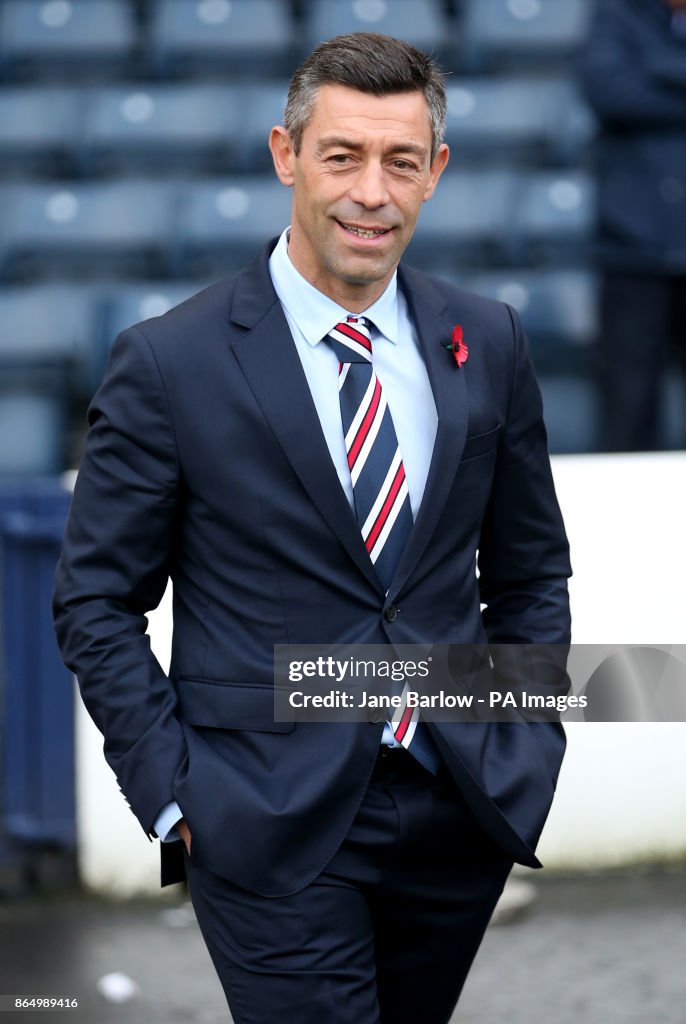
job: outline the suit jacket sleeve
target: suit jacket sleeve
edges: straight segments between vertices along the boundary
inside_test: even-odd
[[[163,385],[152,350],[139,329],[131,328],[116,340],[105,379],[89,410],[90,433],[77,482],[56,577],[54,612],[58,640],[65,662],[77,676],[85,705],[104,737],[104,753],[133,811],[149,834],[158,813],[173,797],[173,778],[185,755],[185,740],[175,713],[175,691],[150,650],[145,613],[159,604],[167,585],[174,550],[179,473],[173,427]]]
[[[480,594],[484,604],[483,619],[490,644],[526,644],[567,645],[571,637],[567,584],[571,571],[567,540],[554,488],[548,453],[541,397],[528,350],[528,344],[516,312],[508,307],[514,334],[514,368],[507,415],[497,460],[492,488],[482,524],[479,548]]]

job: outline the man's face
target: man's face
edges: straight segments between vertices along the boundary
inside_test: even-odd
[[[279,180],[294,187],[289,256],[298,270],[321,291],[348,307],[352,298],[368,304],[382,293],[413,233],[421,206],[432,194],[448,158],[447,146],[442,146],[431,164],[431,133],[427,102],[420,91],[377,97],[338,84],[320,87],[310,120],[303,133],[300,153],[296,156],[285,128],[274,128],[270,142]]]

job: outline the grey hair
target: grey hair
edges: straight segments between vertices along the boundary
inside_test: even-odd
[[[310,119],[319,87],[326,84],[339,84],[378,96],[407,92],[422,92],[427,102],[432,138],[431,161],[435,158],[444,137],[447,105],[444,75],[432,58],[408,43],[383,34],[359,32],[335,37],[320,44],[295,71],[290,84],[283,121],[292,141],[295,153],[299,154],[304,130]]]

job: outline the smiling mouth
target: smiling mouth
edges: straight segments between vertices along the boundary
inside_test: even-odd
[[[369,229],[343,223],[339,221],[340,226],[355,236],[363,238],[372,238],[389,233],[390,229],[379,229],[369,228]]]

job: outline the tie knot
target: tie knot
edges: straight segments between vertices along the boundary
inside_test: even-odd
[[[369,321],[363,317],[348,316],[346,321],[338,323],[327,335],[327,339],[341,363],[348,363],[371,362],[372,356],[372,348],[370,326]]]

